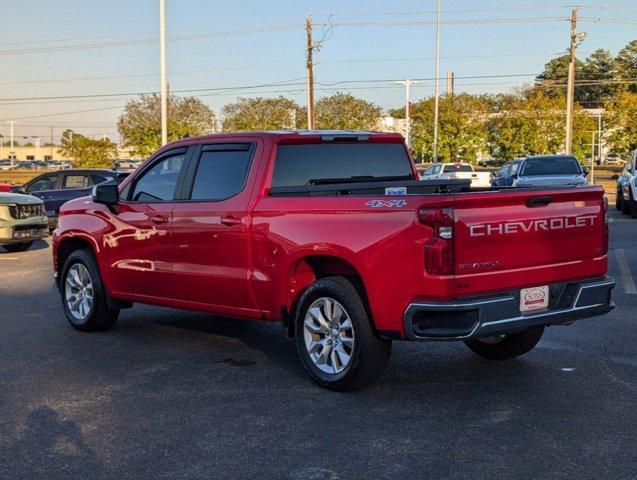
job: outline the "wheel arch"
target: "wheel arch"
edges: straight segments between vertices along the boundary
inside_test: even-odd
[[[288,336],[294,336],[294,318],[298,304],[306,289],[316,281],[322,278],[333,276],[345,277],[353,286],[361,298],[371,321],[373,318],[361,269],[356,267],[352,262],[342,256],[332,253],[322,253],[320,254],[307,254],[298,258],[291,263],[288,272],[285,291],[286,295],[282,300],[282,318]]]

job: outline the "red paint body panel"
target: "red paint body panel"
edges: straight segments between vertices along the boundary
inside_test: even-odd
[[[279,320],[283,309],[290,311],[299,295],[315,279],[314,263],[318,258],[332,273],[357,274],[362,281],[377,330],[403,333],[402,317],[408,305],[415,300],[441,300],[605,275],[607,266],[604,236],[606,231],[601,188],[497,191],[391,197],[407,202],[401,208],[366,206],[367,202],[379,196],[319,196],[289,197],[268,195],[277,143],[321,143],[320,135],[301,135],[294,133],[252,133],[221,135],[182,140],[164,147],[156,155],[174,147],[229,142],[255,142],[256,149],[243,191],[232,198],[217,202],[184,200],[152,204],[122,203],[116,213],[85,198],[67,203],[61,210],[59,226],[54,236],[54,256],[67,239],[86,238],[96,255],[107,290],[115,298],[266,320]],[[425,245],[437,233],[417,219],[420,208],[440,209],[447,206],[453,214],[454,275],[431,275],[425,271]],[[367,142],[403,142],[402,137],[394,134],[373,134]],[[529,201],[542,196],[551,198],[547,205],[529,206]],[[137,176],[133,174],[121,184],[120,192]],[[166,218],[165,223],[154,220],[158,215]]]

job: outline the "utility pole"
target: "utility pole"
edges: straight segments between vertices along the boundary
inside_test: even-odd
[[[15,121],[11,120],[6,122],[11,125],[10,126],[10,150],[11,164],[11,168],[15,167],[14,166],[14,156],[13,152],[14,146],[14,125]]]
[[[600,161],[600,165],[601,165],[602,159],[602,115],[601,108],[598,112],[598,157]]]
[[[305,27],[306,29],[306,38],[307,42],[306,49],[306,59],[307,81],[307,121],[309,130],[314,130],[316,127],[316,122],[314,98],[314,86],[313,63],[313,51],[316,46],[313,43],[312,35],[313,29],[312,19],[310,15],[306,21]]]
[[[53,158],[53,133],[54,129],[52,125],[50,128],[50,153],[51,161]]]
[[[436,163],[438,158],[438,133],[439,101],[439,88],[440,66],[440,0],[437,0],[436,5],[436,26],[435,33],[436,31],[435,48],[436,52],[435,69],[435,90],[434,113],[434,129],[433,152],[433,162]]]
[[[567,85],[566,120],[565,151],[566,154],[571,154],[572,150],[572,136],[573,114],[574,88],[576,51],[578,38],[578,34],[576,28],[577,24],[578,8],[574,8],[571,13],[570,22],[570,36],[569,59]]]
[[[160,71],[161,93],[161,146],[165,145],[168,141],[167,124],[167,91],[166,68],[166,61],[165,16],[165,0],[159,0],[160,22]]]
[[[402,81],[397,81],[393,83],[396,84],[405,85],[405,138],[407,146],[411,148],[410,131],[410,112],[411,108],[410,93],[410,86],[416,84],[423,83],[420,81],[416,81],[408,79]]]

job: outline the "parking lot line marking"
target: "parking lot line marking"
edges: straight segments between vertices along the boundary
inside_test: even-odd
[[[615,249],[615,254],[617,261],[619,269],[619,274],[623,287],[625,294],[637,294],[637,289],[634,282],[633,277],[626,259],[626,257],[623,249]]]
[[[1,258],[0,256],[0,260],[17,260],[20,258],[16,257],[6,257],[2,256]]]

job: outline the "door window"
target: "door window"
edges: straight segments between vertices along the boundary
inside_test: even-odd
[[[80,174],[69,174],[65,176],[63,184],[61,189],[79,189],[91,187],[92,183],[90,178],[88,175]]]
[[[434,166],[432,174],[436,174],[440,173],[441,169],[441,165],[437,165],[435,166]]]
[[[170,201],[174,199],[176,188],[181,170],[184,164],[185,156],[185,152],[173,156],[165,157],[144,172],[136,179],[130,195],[129,199],[136,202],[153,202]]]
[[[32,183],[26,186],[26,192],[36,192],[43,191],[52,190],[56,188],[57,182],[59,175],[51,174],[53,175],[46,175],[36,180]]]
[[[226,147],[219,145],[204,147],[200,157],[194,177],[191,195],[191,200],[209,200],[216,201],[223,200],[233,197],[243,190],[252,156],[251,144],[239,144]]]

